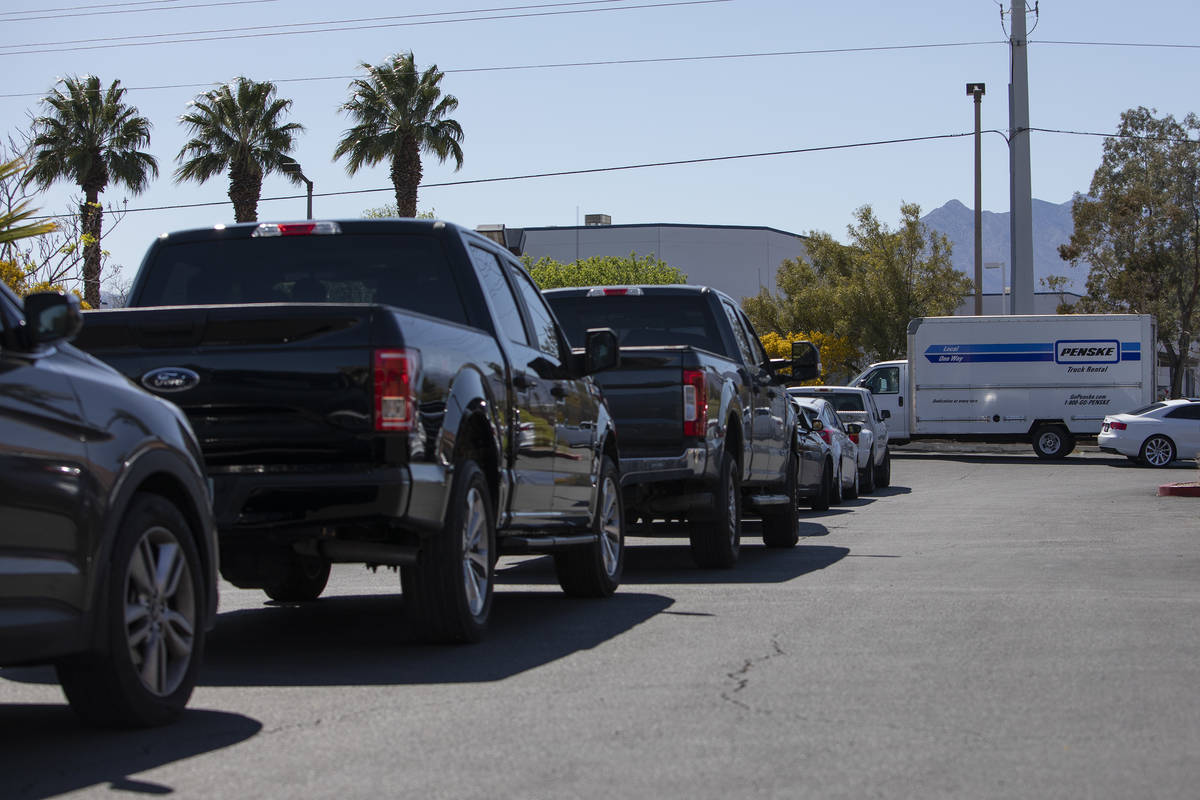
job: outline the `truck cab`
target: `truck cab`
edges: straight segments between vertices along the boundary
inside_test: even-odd
[[[885,416],[890,443],[895,444],[906,444],[910,437],[906,396],[908,389],[908,364],[903,359],[872,364],[849,383],[853,385],[869,389],[880,412],[890,412]]]

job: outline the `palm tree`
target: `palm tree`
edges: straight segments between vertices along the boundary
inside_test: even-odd
[[[40,235],[55,230],[55,223],[51,221],[29,222],[36,211],[29,206],[28,200],[22,199],[5,209],[0,209],[0,245],[8,244],[21,239]],[[24,162],[19,158],[0,162],[0,183],[16,178],[25,168]]]
[[[233,204],[236,222],[256,221],[263,178],[273,172],[282,172],[291,182],[300,183],[299,173],[284,170],[284,165],[295,162],[288,154],[294,147],[295,135],[304,129],[298,122],[281,123],[282,118],[292,105],[292,101],[276,98],[276,86],[270,82],[257,82],[239,76],[233,85],[224,84],[199,96],[191,103],[193,109],[179,119],[192,136],[175,158],[183,164],[173,173],[176,181],[194,180],[201,183],[227,171],[229,175],[229,196]]]
[[[84,202],[79,206],[84,248],[84,300],[94,308],[99,308],[101,258],[102,212],[99,196],[111,182],[127,187],[134,194],[140,193],[158,173],[156,158],[138,149],[149,145],[151,123],[123,100],[125,90],[116,79],[105,90],[97,76],[66,77],[41,101],[48,113],[33,120],[32,162],[24,181],[46,188],[59,179],[73,180],[84,191]]]
[[[347,130],[335,151],[335,159],[348,155],[347,172],[352,176],[362,167],[388,161],[399,215],[412,218],[417,212],[417,191],[422,178],[421,151],[431,152],[442,162],[452,157],[457,171],[464,161],[460,144],[464,134],[458,122],[445,117],[458,107],[457,98],[442,94],[439,85],[443,76],[436,65],[418,73],[411,51],[393,56],[391,61],[375,66],[364,63],[360,65],[369,75],[351,82],[352,98],[340,107],[357,123]]]

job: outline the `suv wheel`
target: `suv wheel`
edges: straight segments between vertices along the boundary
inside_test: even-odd
[[[602,457],[596,512],[592,527],[598,538],[593,544],[554,554],[554,565],[559,584],[568,595],[580,597],[606,597],[612,595],[620,584],[624,560],[624,512],[617,468],[609,456]]]
[[[691,553],[695,562],[702,568],[730,568],[736,563],[740,549],[741,527],[741,486],[736,463],[728,452],[722,453],[717,483],[713,487],[711,508],[701,519],[689,519]]]
[[[99,618],[107,620],[106,653],[91,653],[57,663],[58,678],[73,709],[87,725],[145,727],[164,724],[178,718],[194,688],[205,642],[203,570],[189,525],[178,509],[164,498],[149,494],[136,494],[127,510],[115,540]]]
[[[438,643],[475,642],[482,638],[491,609],[494,584],[495,526],[489,489],[483,473],[475,461],[466,459],[456,465],[446,516],[442,530],[423,541],[416,564],[400,568],[406,615],[425,640]]]

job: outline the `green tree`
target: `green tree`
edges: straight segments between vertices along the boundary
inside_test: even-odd
[[[1116,136],[1104,140],[1102,162],[1093,175],[1088,197],[1076,196],[1073,208],[1074,230],[1069,243],[1060,247],[1060,256],[1075,265],[1085,261],[1092,265],[1087,279],[1087,296],[1078,304],[1083,311],[1148,313],[1154,315],[1170,372],[1170,396],[1180,397],[1183,371],[1192,339],[1200,329],[1200,144],[1190,135],[1200,133],[1200,119],[1189,113],[1181,122],[1168,115],[1158,119],[1154,110],[1141,107],[1123,112]]]
[[[627,257],[605,256],[594,256],[566,264],[544,257],[534,261],[526,255],[523,260],[536,284],[543,289],[584,286],[647,285],[678,284],[686,283],[687,275],[651,254],[641,258],[634,252]]]
[[[159,172],[154,156],[140,150],[149,144],[151,123],[123,100],[126,91],[116,79],[105,90],[97,76],[65,77],[42,101],[47,113],[33,120],[32,162],[24,180],[44,188],[61,179],[73,181],[82,189],[85,198],[80,208],[84,261],[83,270],[84,300],[93,307],[99,307],[102,222],[103,210],[98,198],[111,182],[124,186],[135,194],[140,193]]]
[[[742,304],[759,332],[817,331],[847,340],[858,353],[871,360],[903,357],[907,347],[907,326],[912,317],[950,314],[972,289],[971,281],[951,266],[951,244],[945,236],[929,230],[920,220],[920,207],[915,204],[901,204],[901,226],[894,231],[877,219],[869,205],[856,210],[854,223],[848,227],[849,244],[842,245],[827,233],[813,232],[806,243],[808,259],[784,260],[776,274],[781,297],[765,289]]]
[[[293,102],[276,96],[277,88],[272,82],[257,82],[239,76],[232,84],[224,84],[200,95],[190,104],[191,109],[179,119],[193,137],[184,144],[176,158],[182,164],[174,173],[175,182],[192,180],[202,183],[227,171],[229,176],[229,196],[233,204],[236,222],[257,221],[257,205],[265,176],[279,171],[292,183],[301,184],[299,172],[284,171],[284,165],[294,163],[289,154],[294,147],[296,135],[304,129],[299,123],[283,121]]]
[[[444,75],[435,65],[419,73],[412,52],[405,52],[380,65],[360,64],[368,76],[351,82],[351,99],[340,107],[356,122],[347,130],[335,150],[335,160],[347,156],[347,174],[354,175],[363,167],[387,161],[396,197],[396,208],[401,216],[412,217],[417,214],[417,193],[422,177],[421,152],[432,153],[442,162],[453,158],[456,170],[463,166],[462,129],[457,120],[446,118],[458,107],[458,101],[453,95],[443,95],[439,86]]]
[[[30,207],[28,199],[21,197],[13,206],[6,208],[0,208],[0,244],[8,244],[18,240],[43,234],[54,230],[56,226],[52,221],[28,222],[36,211]],[[11,185],[14,181],[25,169],[25,163],[19,158],[0,162],[0,184]]]
[[[365,209],[362,213],[363,217],[369,219],[379,219],[396,218],[401,216],[395,204],[387,204],[387,205]],[[418,219],[437,219],[436,209],[431,209],[417,212],[414,216]]]

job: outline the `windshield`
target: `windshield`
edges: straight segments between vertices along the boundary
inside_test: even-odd
[[[170,244],[160,249],[146,269],[148,277],[137,298],[138,305],[197,305],[290,302],[319,303],[376,303],[390,305],[465,324],[467,318],[446,256],[436,238],[418,235],[333,235],[226,239]]]
[[[607,327],[613,329],[622,347],[687,345],[724,355],[724,350],[707,301],[699,294],[690,296],[636,295],[617,295],[598,297],[546,296],[573,347],[583,347],[587,329]]]

